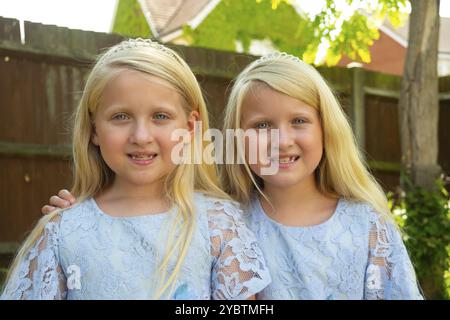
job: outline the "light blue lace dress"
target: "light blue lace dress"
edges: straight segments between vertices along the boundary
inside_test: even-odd
[[[159,277],[155,271],[165,251],[167,231],[175,214],[170,212],[161,214],[133,217],[113,217],[104,213],[91,198],[68,210],[59,215],[46,225],[44,233],[27,254],[17,273],[7,283],[1,299],[148,299],[154,296]],[[262,290],[270,281],[270,276],[253,233],[246,227],[242,217],[242,213],[234,202],[211,198],[197,193],[195,197],[195,205],[197,209],[196,225],[191,244],[173,291],[163,299],[244,299]],[[175,259],[169,263],[169,272],[175,266]]]
[[[395,226],[373,210],[367,205],[340,199],[333,215],[324,223],[309,227],[292,227],[283,225],[268,217],[263,210],[259,201],[255,196],[245,217],[251,230],[255,233],[265,257],[272,277],[272,283],[257,295],[257,299],[422,299],[417,284],[414,270],[400,235]]]

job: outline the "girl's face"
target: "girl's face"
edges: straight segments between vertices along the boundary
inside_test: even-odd
[[[266,85],[257,85],[244,97],[242,108],[241,126],[243,130],[252,129],[279,129],[279,162],[271,159],[273,165],[278,166],[278,172],[273,175],[261,175],[261,168],[269,166],[263,164],[259,158],[256,164],[249,163],[251,170],[264,180],[265,187],[285,188],[301,184],[306,181],[314,181],[314,172],[320,162],[323,152],[323,137],[320,118],[317,110],[301,101],[272,89]],[[262,136],[258,140],[258,148],[266,149],[270,156],[270,135]],[[248,163],[250,149],[246,147],[246,158]]]
[[[187,116],[183,107],[185,103],[183,99],[168,82],[162,79],[132,70],[124,70],[107,84],[94,117],[94,127],[92,137],[92,142],[99,147],[103,158],[107,164],[115,174],[115,183],[120,182],[128,186],[141,186],[164,182],[164,178],[177,167],[171,160],[171,149],[180,141],[171,141],[171,134],[176,129],[186,129],[191,131],[198,116],[197,112],[193,111]]]

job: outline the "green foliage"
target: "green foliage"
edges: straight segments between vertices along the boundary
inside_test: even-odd
[[[301,57],[307,46],[314,38],[310,20],[300,18],[293,7],[283,2],[279,3],[277,9],[273,10],[270,2],[264,1],[259,4],[254,0],[244,0],[240,1],[232,0],[222,0],[200,25],[194,30],[187,26],[184,29],[184,34],[195,46],[206,47],[222,50],[236,51],[236,40],[241,41],[244,51],[248,52],[251,40],[256,39],[260,40],[269,39],[279,49]]]
[[[3,290],[4,281],[5,281],[8,270],[3,268],[0,268],[0,295]]]
[[[376,3],[353,0],[346,0],[347,8],[337,8],[332,0],[326,0],[326,6],[316,16],[310,17],[313,21],[313,27],[318,40],[309,44],[304,56],[304,60],[310,63],[314,62],[320,45],[326,48],[325,63],[329,66],[336,65],[344,54],[353,60],[368,63],[371,61],[369,48],[375,40],[379,39],[379,34],[377,26],[387,17],[393,25],[397,26],[401,25],[406,17],[407,0],[380,0]],[[361,13],[363,12],[370,13],[370,15]]]
[[[277,49],[299,56],[308,63],[323,62],[330,66],[337,64],[344,54],[356,61],[370,62],[370,47],[379,36],[377,25],[387,17],[393,25],[399,26],[406,16],[407,0],[380,0],[373,2],[354,0],[346,0],[347,8],[337,8],[332,0],[326,0],[326,5],[315,17],[307,14],[300,16],[292,6],[290,0],[222,0],[198,28],[194,30],[187,26],[184,29],[184,35],[190,40],[193,45],[225,50],[236,50],[235,40],[241,41],[247,53],[252,39],[270,39],[272,43]],[[322,60],[317,56],[324,53],[320,51],[326,52]],[[363,14],[363,11],[371,15]]]
[[[447,265],[446,269],[444,273],[444,283],[446,290],[446,299],[450,299],[450,246],[447,246]]]
[[[152,37],[152,33],[149,26],[147,21],[143,13],[140,5],[137,0],[119,0],[116,14],[112,31],[119,34],[130,37],[135,37],[148,38]]]
[[[403,24],[405,19],[407,15],[404,10],[409,4],[407,0],[381,0],[374,10],[372,8],[372,14],[376,20],[383,20],[386,16],[394,27],[399,27]]]
[[[450,200],[442,180],[436,181],[437,191],[429,191],[417,186],[413,186],[408,178],[404,178],[406,192],[402,192],[401,196],[395,201],[391,201],[392,209],[397,221],[404,232],[404,240],[410,254],[417,273],[418,278],[425,292],[426,297],[436,299],[450,298],[450,223]]]

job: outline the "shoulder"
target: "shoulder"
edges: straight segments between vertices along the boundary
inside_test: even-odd
[[[61,230],[68,232],[72,231],[77,228],[81,226],[86,226],[87,223],[95,220],[97,215],[95,214],[97,211],[95,204],[92,198],[88,198],[76,203],[68,208],[62,210],[58,213],[60,224]]]
[[[31,256],[33,256],[33,250],[37,253],[44,243],[46,246],[51,247],[57,245],[60,234],[60,228],[62,215],[62,211],[56,211],[45,216],[41,218],[41,219],[32,232],[32,238],[34,238],[34,248],[30,248],[31,250]]]
[[[362,220],[370,223],[374,223],[378,221],[385,220],[388,218],[388,215],[380,212],[375,209],[369,202],[358,201],[350,199],[340,198],[338,203],[339,209],[342,212],[347,216],[357,220]]]
[[[201,193],[195,193],[195,202],[199,209],[207,214],[209,220],[215,218],[213,217],[224,215],[238,219],[242,217],[242,211],[239,203],[230,199],[224,199],[211,196]]]
[[[60,214],[62,218],[66,218],[70,217],[74,215],[81,216],[92,214],[93,211],[95,211],[95,206],[92,198],[88,198],[78,202],[77,202],[71,206],[63,210],[61,210]]]
[[[253,235],[247,227],[243,217],[243,211],[242,211],[239,203],[229,199],[224,199],[212,197],[201,193],[203,210],[207,216],[210,238],[217,237],[221,238],[221,242],[233,239],[234,238],[253,238]]]
[[[358,223],[363,226],[364,232],[370,235],[370,238],[378,238],[382,237],[384,238],[397,237],[399,234],[399,228],[396,223],[393,216],[389,213],[383,213],[375,209],[374,206],[369,203],[365,202],[348,200],[342,199],[343,203],[343,210],[345,211],[345,215],[349,216],[355,224]]]

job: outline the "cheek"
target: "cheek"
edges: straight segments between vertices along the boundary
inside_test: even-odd
[[[251,170],[258,174],[261,172],[261,168],[269,166],[270,164],[268,159],[270,158],[271,154],[270,145],[271,147],[270,136],[266,134],[262,134],[255,137],[250,138],[246,136],[245,143],[245,158]]]
[[[112,128],[108,126],[97,126],[96,131],[97,135],[96,141],[98,145],[104,148],[112,149],[121,145],[127,141],[129,134],[127,128]]]
[[[164,151],[163,158],[168,159],[170,159],[172,149],[179,144],[183,142],[183,139],[179,137],[172,139],[172,133],[177,129],[186,129],[187,131],[187,128],[175,127],[167,127],[165,128],[161,128],[157,130],[155,135],[154,137],[155,139],[158,143],[160,150],[160,151]]]
[[[299,135],[298,142],[303,152],[304,157],[308,158],[312,160],[318,158],[319,162],[321,158],[323,153],[323,145],[322,136],[320,130],[319,132],[315,130],[310,130],[312,131],[305,132]]]

